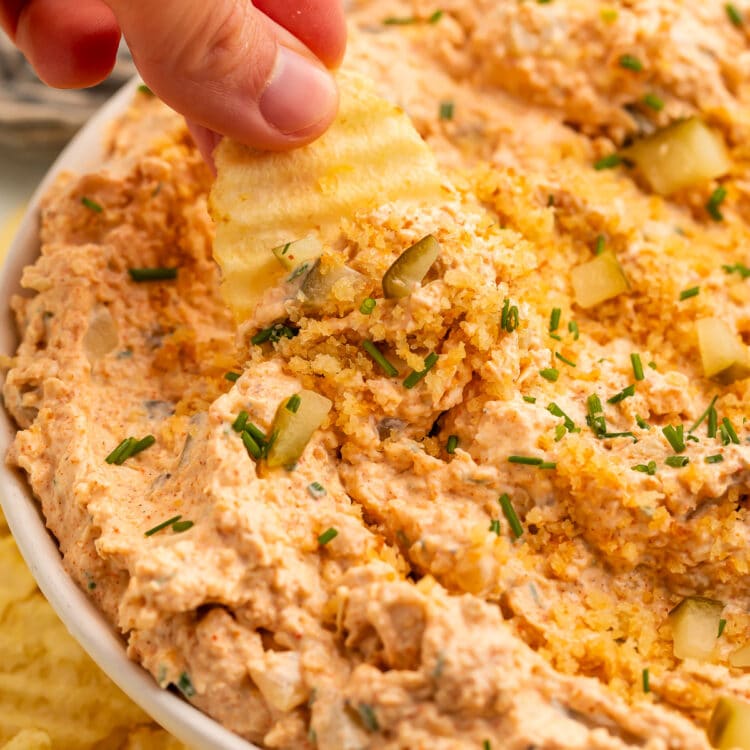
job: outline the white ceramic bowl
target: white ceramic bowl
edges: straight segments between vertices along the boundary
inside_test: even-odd
[[[160,724],[183,742],[197,750],[260,750],[226,729],[171,692],[160,689],[148,673],[127,658],[123,640],[66,573],[55,541],[47,530],[39,508],[22,473],[6,467],[5,456],[16,431],[15,425],[4,409],[0,409],[0,502],[18,546],[41,590],[73,636],[117,685]],[[60,171],[86,172],[96,169],[102,160],[101,142],[106,125],[125,110],[139,82],[134,80],[118,92],[88,123],[61,154],[37,189],[0,273],[0,353],[12,355],[17,345],[17,338],[8,303],[11,296],[20,291],[19,281],[23,267],[34,261],[39,251],[38,228],[40,198]]]

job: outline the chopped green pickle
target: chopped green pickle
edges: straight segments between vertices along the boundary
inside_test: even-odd
[[[267,452],[267,463],[269,467],[292,466],[300,458],[313,434],[323,423],[332,406],[331,401],[313,391],[303,390],[280,403],[270,433],[275,439]],[[287,408],[290,402],[297,405],[296,412]]]
[[[318,308],[334,297],[353,300],[360,297],[367,286],[367,279],[363,275],[339,261],[326,257],[315,262],[303,282],[300,290],[305,297],[305,305],[309,308]]]
[[[674,656],[680,659],[691,658],[706,661],[712,657],[718,638],[719,624],[724,606],[723,602],[698,596],[686,598],[669,613],[669,620],[672,630]]]
[[[440,254],[440,246],[436,238],[432,235],[427,235],[402,253],[385,273],[382,282],[383,291],[386,298],[404,298],[412,292],[414,287],[422,281]]]
[[[668,196],[682,189],[697,186],[728,173],[731,165],[724,142],[720,134],[710,128],[699,118],[690,118],[670,125],[636,142],[622,152],[622,156],[635,164],[651,188],[660,195]]]
[[[733,697],[723,696],[718,701],[711,716],[707,730],[708,739],[713,746],[719,750],[750,750],[750,704]]]
[[[628,291],[629,283],[613,251],[605,250],[590,261],[573,268],[571,272],[571,278],[577,304],[583,308],[590,308]]]
[[[730,665],[737,668],[746,668],[750,667],[750,643],[748,643],[729,654],[729,661]]]
[[[290,271],[294,271],[302,266],[306,263],[311,267],[315,261],[319,258],[322,253],[322,245],[319,239],[313,235],[305,238],[287,243],[271,249],[274,255],[285,270]]]
[[[750,354],[739,337],[734,334],[726,322],[718,318],[704,318],[696,321],[696,329],[700,353],[705,377],[716,378],[722,382],[727,383],[750,377]]]

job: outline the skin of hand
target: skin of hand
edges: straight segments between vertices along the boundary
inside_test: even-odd
[[[210,155],[222,134],[259,149],[282,150],[303,145],[320,136],[336,117],[339,96],[330,69],[341,63],[347,38],[342,0],[105,0],[0,0],[0,24],[46,84],[60,88],[83,88],[102,82],[113,69],[120,37],[124,35],[143,80],[167,104],[185,116],[200,149],[210,164]]]

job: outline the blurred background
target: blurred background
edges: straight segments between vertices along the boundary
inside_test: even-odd
[[[51,89],[41,83],[25,60],[4,34],[0,33],[0,235],[7,224],[15,219],[58,153],[93,112],[136,72],[128,51],[123,43],[120,49],[115,70],[105,82],[96,87],[80,91]]]

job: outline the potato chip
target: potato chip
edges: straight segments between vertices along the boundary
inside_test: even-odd
[[[288,273],[272,254],[273,248],[313,235],[329,243],[337,238],[341,220],[396,200],[418,205],[435,200],[440,193],[440,176],[434,157],[403,110],[379,97],[365,77],[343,72],[339,76],[341,99],[339,115],[330,130],[311,145],[286,153],[261,152],[225,139],[214,153],[218,174],[210,199],[210,209],[217,228],[213,253],[223,272],[222,294],[240,321],[250,316],[259,295],[269,286],[276,284]]]

